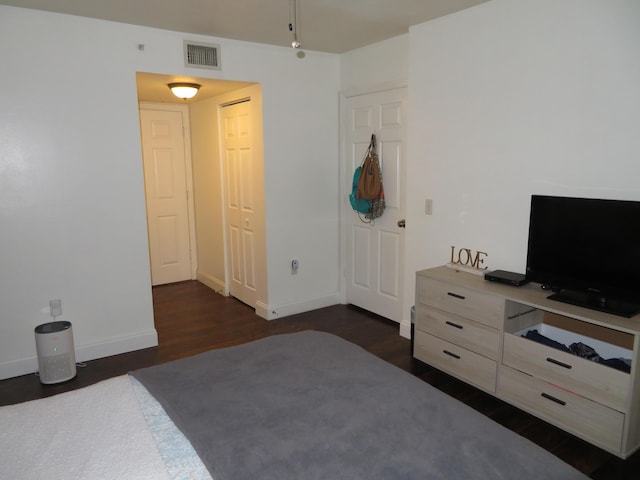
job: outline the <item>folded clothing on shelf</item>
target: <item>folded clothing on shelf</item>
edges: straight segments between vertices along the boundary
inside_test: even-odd
[[[572,343],[569,347],[539,333],[537,329],[527,331],[522,337],[545,345],[577,356],[583,358],[629,373],[631,369],[631,359],[621,358],[612,358],[604,359],[597,353],[595,349],[581,342]]]

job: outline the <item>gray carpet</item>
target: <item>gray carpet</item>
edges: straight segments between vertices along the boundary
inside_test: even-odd
[[[357,346],[330,334],[307,331],[270,337],[235,347],[217,350],[132,373],[159,401],[176,424],[190,440],[215,480],[266,480],[365,479],[369,480],[444,479],[582,479],[586,477],[551,454],[415,377],[381,360]]]

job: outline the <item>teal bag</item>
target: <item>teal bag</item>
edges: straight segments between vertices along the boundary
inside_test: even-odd
[[[352,185],[352,191],[349,197],[352,209],[359,213],[363,213],[364,214],[368,213],[371,207],[371,200],[357,199],[357,189],[361,170],[361,166],[358,166],[354,173]]]

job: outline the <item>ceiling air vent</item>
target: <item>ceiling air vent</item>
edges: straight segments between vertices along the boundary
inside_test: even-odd
[[[196,42],[185,40],[184,44],[185,66],[189,67],[221,70],[220,61],[220,46],[216,44],[209,44]]]

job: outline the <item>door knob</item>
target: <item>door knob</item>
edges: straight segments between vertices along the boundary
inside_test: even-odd
[[[406,227],[406,223],[405,219],[404,219],[397,221],[397,226],[400,228],[404,228]]]

